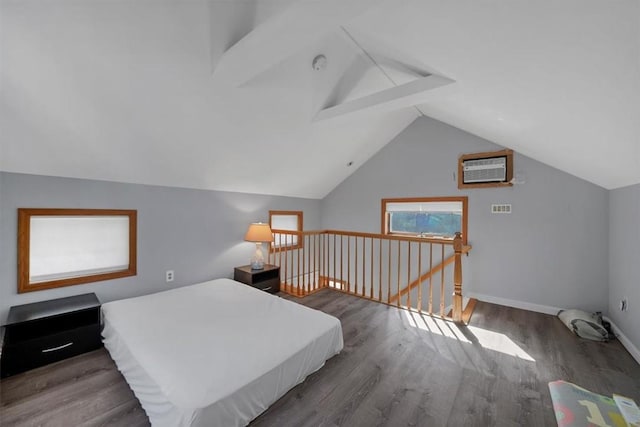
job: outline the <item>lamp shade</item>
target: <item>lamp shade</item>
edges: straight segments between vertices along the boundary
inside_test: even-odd
[[[273,242],[273,236],[269,224],[263,223],[251,223],[246,233],[244,240],[251,242]]]

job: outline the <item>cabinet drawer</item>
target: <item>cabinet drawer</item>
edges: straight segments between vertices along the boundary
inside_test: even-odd
[[[5,341],[9,344],[17,344],[23,341],[28,341],[75,329],[100,323],[100,308],[93,308],[64,314],[10,325],[6,327]]]
[[[96,349],[101,347],[100,330],[100,325],[96,324],[90,325],[16,343],[5,342],[1,362],[1,376],[4,377],[28,370]]]
[[[263,291],[273,293],[279,292],[280,288],[280,282],[279,278],[271,278],[273,279],[266,280],[256,283],[250,285],[254,287]]]

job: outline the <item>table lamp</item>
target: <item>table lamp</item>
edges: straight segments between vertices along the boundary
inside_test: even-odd
[[[273,241],[273,236],[269,224],[263,223],[251,223],[247,231],[244,240],[247,241],[256,243],[256,250],[251,259],[251,270],[260,270],[264,268],[264,257],[262,251],[262,243]]]

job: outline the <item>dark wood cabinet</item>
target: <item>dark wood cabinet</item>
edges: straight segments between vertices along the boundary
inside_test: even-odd
[[[280,267],[278,266],[265,264],[263,270],[252,270],[250,265],[248,265],[234,268],[234,280],[241,282],[266,292],[275,293],[280,291]]]
[[[0,374],[2,378],[102,347],[101,337],[100,302],[94,293],[64,298],[17,306],[11,307],[5,328],[4,340],[0,362]]]

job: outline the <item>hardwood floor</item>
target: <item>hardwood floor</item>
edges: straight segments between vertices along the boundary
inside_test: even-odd
[[[479,302],[468,328],[464,328],[336,292],[326,290],[297,301],[336,316],[342,321],[345,343],[343,351],[287,394],[251,423],[252,426],[554,426],[555,421],[547,385],[550,380],[565,379],[606,396],[614,392],[630,396],[640,403],[640,367],[618,342],[598,343],[577,339],[553,316],[546,315]],[[0,426],[79,426],[147,426],[149,421],[106,351],[102,349],[0,381]]]

